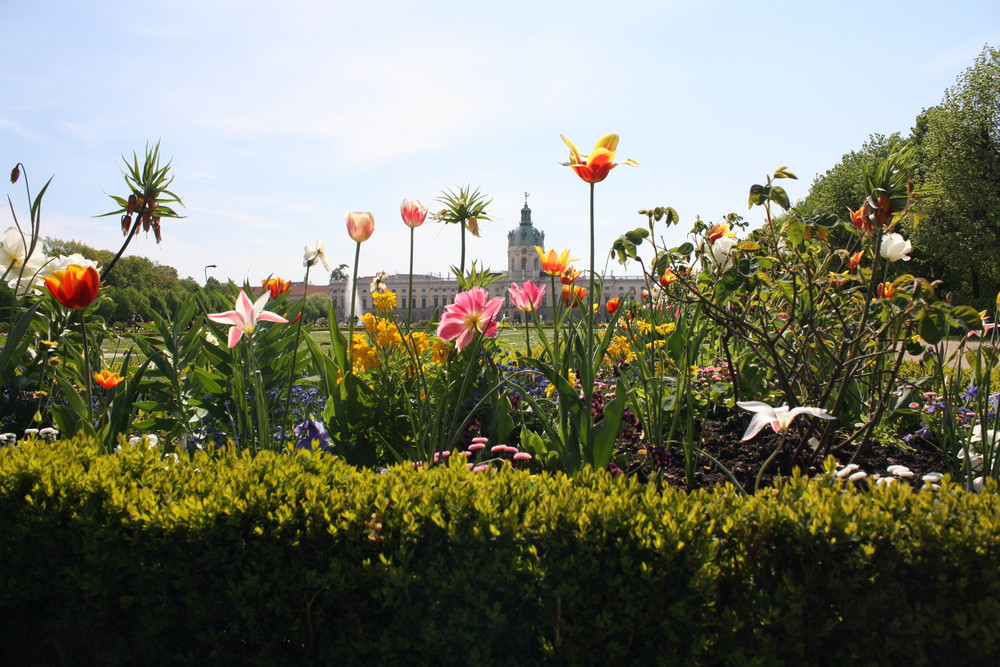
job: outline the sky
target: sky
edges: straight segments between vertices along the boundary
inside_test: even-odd
[[[140,234],[127,251],[177,268],[181,277],[257,282],[271,275],[301,281],[303,247],[321,239],[334,266],[353,263],[355,246],[345,231],[347,211],[372,211],[376,232],[361,248],[360,274],[407,272],[410,234],[398,214],[402,199],[419,199],[436,211],[441,192],[468,184],[493,198],[480,238],[468,238],[467,256],[500,271],[506,266],[507,232],[517,227],[527,191],[535,225],[546,233],[546,246],[587,257],[588,187],[566,168],[565,134],[586,154],[603,134],[620,134],[619,157],[642,161],[641,168],[619,167],[595,189],[596,251],[600,268],[615,237],[646,223],[637,210],[670,205],[680,213],[680,226],[656,231],[670,244],[680,244],[697,216],[712,222],[734,211],[759,226],[762,209],[747,210],[748,188],[782,165],[800,177],[783,183],[793,201],[807,195],[810,182],[876,133],[908,132],[920,110],[936,104],[987,44],[1000,46],[1000,4],[993,0],[760,3],[726,0],[519,1],[485,3],[437,0],[398,2],[173,0],[165,3],[0,0],[0,168],[23,162],[34,193],[53,175],[42,209],[42,235],[116,251],[123,241],[117,217],[93,217],[116,209],[109,195],[126,196],[122,160],[158,141],[176,176],[171,189],[183,199],[182,220],[164,220],[162,244]],[[445,273],[459,262],[459,228],[429,221],[415,232],[415,273]],[[28,219],[24,184],[3,180],[19,220]],[[3,211],[0,229],[13,225],[10,209]],[[611,263],[616,276],[640,272]],[[313,271],[309,282],[326,282],[327,275]]]

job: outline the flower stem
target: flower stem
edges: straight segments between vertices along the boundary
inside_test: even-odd
[[[410,244],[409,267],[409,274],[407,298],[407,325],[408,327],[412,326],[412,310],[411,310],[413,299],[413,267],[414,245],[414,234],[415,228],[410,227]]]
[[[93,424],[93,406],[92,404],[93,394],[89,349],[84,311],[86,309],[80,309],[80,313],[82,340],[82,345],[84,368],[84,377],[86,385],[88,413],[88,418],[91,424]]]
[[[585,438],[585,451],[593,464],[594,457],[593,449],[594,445],[593,436],[593,406],[595,371],[594,348],[594,312],[596,279],[595,274],[595,226],[594,203],[595,183],[591,182],[590,187],[589,208],[590,238],[589,273],[589,299],[587,305],[588,309],[586,323],[586,364],[582,370],[586,405],[588,416],[584,423],[586,429]]]
[[[285,416],[283,420],[282,429],[282,436],[287,438],[291,408],[292,392],[297,361],[297,354],[301,338],[302,316],[308,292],[309,276],[311,265],[307,263],[306,268],[303,285],[303,295],[300,307],[295,336],[286,394]]]
[[[351,304],[349,320],[349,334],[347,342],[348,362],[350,365],[350,372],[353,372],[353,359],[351,353],[353,346],[353,337],[355,325],[355,312],[357,292],[357,287],[358,265],[360,254],[361,243],[356,241],[356,248],[352,280],[352,289]]]

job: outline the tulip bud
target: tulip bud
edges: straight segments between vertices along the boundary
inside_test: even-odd
[[[16,183],[19,178],[20,174],[20,164],[18,164],[12,169],[10,179],[11,177],[11,184]]]
[[[346,217],[347,230],[351,239],[358,243],[362,243],[370,238],[374,230],[374,222],[373,215],[369,212],[349,212]]]

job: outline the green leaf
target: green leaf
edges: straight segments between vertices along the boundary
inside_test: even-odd
[[[785,231],[788,239],[791,244],[798,247],[804,243],[806,226],[801,220],[793,219],[788,224]]]
[[[751,186],[748,201],[749,205],[748,208],[751,208],[755,205],[762,205],[767,199],[770,191],[770,187],[757,184]]]
[[[944,315],[939,308],[928,308],[924,310],[919,318],[920,322],[920,334],[923,339],[931,345],[935,345],[943,339],[947,331],[946,321]]]
[[[775,202],[785,210],[789,210],[790,204],[787,194],[784,189],[779,186],[772,186],[769,198],[770,200]]]
[[[602,469],[607,467],[613,455],[615,442],[619,433],[624,413],[624,402],[621,397],[617,396],[605,405],[603,419],[594,426],[593,435],[594,446],[592,463],[595,468]]]

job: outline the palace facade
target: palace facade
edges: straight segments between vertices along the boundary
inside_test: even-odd
[[[552,316],[551,278],[541,270],[541,262],[535,246],[544,248],[544,233],[533,225],[530,209],[525,201],[519,225],[508,233],[507,271],[492,273],[498,278],[486,288],[491,297],[500,297],[505,300],[500,317],[516,323],[522,322],[526,314],[514,307],[507,291],[512,282],[520,284],[529,280],[547,288],[539,315],[542,320],[550,320]],[[407,299],[411,300],[412,319],[417,322],[437,319],[444,306],[452,303],[460,288],[453,274],[414,274],[412,283],[413,291],[409,293],[409,274],[393,274],[384,279],[386,286],[397,295],[396,318],[406,318]],[[643,276],[610,276],[605,276],[601,301],[603,305],[610,299],[630,296],[637,299],[645,285]],[[338,313],[349,313],[351,298],[350,280],[330,280],[329,293]],[[374,310],[369,285],[375,276],[359,276],[357,286],[356,313],[360,315]],[[556,298],[561,298],[561,284],[556,280]],[[602,318],[607,316],[606,309],[601,308]],[[586,286],[582,277],[577,283]]]

